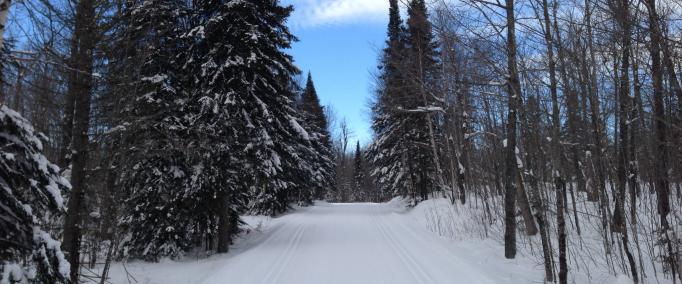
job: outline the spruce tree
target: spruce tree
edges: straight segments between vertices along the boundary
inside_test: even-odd
[[[65,210],[62,192],[70,188],[68,181],[60,176],[58,167],[49,162],[43,154],[43,142],[47,141],[46,137],[34,131],[27,120],[11,109],[1,105],[0,110],[0,170],[0,217],[0,253],[0,283],[68,283],[69,265],[60,248],[60,244],[46,228],[53,218],[63,214]]]
[[[132,257],[153,260],[168,256],[175,257],[203,243],[206,249],[227,252],[233,236],[239,232],[239,215],[248,209],[253,213],[275,215],[288,209],[289,202],[311,203],[313,198],[321,196],[333,178],[333,165],[325,116],[312,86],[304,97],[306,108],[301,112],[294,107],[295,96],[293,76],[299,72],[289,55],[282,52],[295,39],[284,24],[293,8],[279,6],[276,1],[196,1],[189,10],[181,0],[128,1],[121,31],[119,62],[111,65],[116,74],[123,74],[121,118],[116,128],[122,129],[121,145],[126,145],[127,152],[121,155],[121,163],[126,165],[121,174],[121,187],[130,192],[126,203],[131,205],[119,222],[127,232],[124,248]]]
[[[368,153],[372,167],[371,174],[375,180],[383,197],[387,197],[399,195],[407,195],[412,189],[411,170],[408,163],[407,142],[404,135],[405,129],[403,122],[405,114],[400,112],[404,98],[406,94],[403,87],[404,79],[400,71],[404,62],[406,47],[406,32],[401,19],[397,0],[390,0],[387,48],[384,49],[380,64],[379,88],[377,89],[376,100],[372,108],[373,120],[372,128],[374,132],[374,140],[368,148]]]
[[[353,184],[354,192],[354,199],[357,201],[365,201],[367,197],[366,189],[364,183],[365,178],[364,173],[364,165],[363,156],[359,141],[356,142],[356,147],[354,159],[354,186]]]
[[[328,124],[324,109],[321,105],[313,82],[311,73],[309,71],[307,79],[306,86],[303,92],[301,100],[301,109],[311,117],[306,119],[306,123],[317,129],[317,131],[324,137],[321,137],[323,143],[329,147],[331,147],[330,135],[328,129]]]
[[[193,224],[192,213],[186,205],[186,192],[191,185],[190,178],[194,170],[188,162],[184,150],[185,145],[184,98],[178,59],[182,57],[181,25],[186,9],[182,1],[168,0],[128,1],[122,17],[123,24],[114,47],[117,51],[116,59],[112,64],[114,80],[122,83],[120,88],[112,90],[114,96],[123,101],[115,129],[121,129],[122,134],[119,143],[125,150],[121,155],[121,189],[128,193],[124,203],[128,205],[119,221],[126,233],[126,238],[122,247],[130,257],[156,261],[163,257],[175,257],[192,247],[199,234],[191,229],[188,224]]]
[[[284,24],[293,7],[281,7],[277,1],[197,1],[193,21],[191,56],[188,73],[194,75],[194,90],[190,97],[190,104],[195,106],[192,127],[194,133],[206,142],[200,152],[208,153],[212,169],[220,169],[216,180],[222,182],[221,186],[207,187],[205,193],[198,192],[198,196],[226,198],[227,208],[234,208],[232,198],[243,193],[248,193],[251,199],[249,206],[253,212],[272,215],[286,211],[292,190],[304,182],[300,174],[305,165],[304,154],[310,148],[300,141],[310,138],[301,125],[293,107],[294,95],[289,88],[294,74],[299,72],[292,62],[292,58],[280,50],[288,48],[295,38]]]
[[[314,154],[306,158],[310,162],[313,175],[311,176],[307,187],[313,189],[313,198],[320,199],[324,198],[327,192],[332,186],[334,182],[335,168],[331,142],[327,119],[316,92],[312,78],[312,74],[308,73],[306,86],[301,97],[300,107],[305,129],[308,133],[310,137],[310,141],[314,151]]]
[[[408,12],[407,29],[401,25],[397,1],[390,1],[389,22],[389,37],[381,64],[380,86],[373,109],[375,138],[368,150],[372,166],[372,174],[385,195],[402,195],[412,197],[416,201],[427,199],[429,193],[438,187],[437,159],[434,152],[439,152],[435,141],[437,116],[431,113],[434,103],[432,96],[435,86],[437,70],[436,47],[424,0],[414,0],[409,3]]]
[[[427,199],[429,193],[443,184],[438,184],[437,180],[442,173],[437,172],[438,165],[437,152],[437,146],[431,139],[435,139],[436,117],[429,109],[435,107],[437,102],[432,98],[438,81],[437,74],[437,46],[434,40],[431,24],[428,19],[427,9],[424,0],[414,0],[409,3],[407,26],[409,48],[407,52],[406,65],[405,86],[411,94],[406,98],[404,107],[410,110],[424,110],[417,112],[410,112],[405,122],[409,129],[406,135],[410,141],[410,147],[411,159],[414,164],[413,169],[416,180],[417,193],[420,199]]]

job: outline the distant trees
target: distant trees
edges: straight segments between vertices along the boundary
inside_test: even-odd
[[[378,190],[369,174],[370,172],[370,166],[367,160],[367,149],[361,146],[360,142],[356,141],[355,146],[351,150],[347,148],[345,152],[341,152],[340,147],[345,143],[349,145],[350,137],[344,138],[342,136],[337,138],[335,154],[336,156],[336,178],[335,191],[328,200],[335,202],[377,202],[386,201],[387,196],[383,196],[380,190]],[[348,142],[344,142],[347,138]]]

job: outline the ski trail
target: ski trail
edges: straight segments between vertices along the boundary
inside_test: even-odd
[[[247,240],[248,246],[238,251],[203,261],[205,275],[198,275],[194,278],[178,273],[181,277],[158,277],[149,275],[147,283],[179,284],[192,283],[219,284],[225,283],[236,284],[307,284],[416,284],[497,283],[487,269],[470,260],[457,255],[457,251],[450,248],[451,242],[434,237],[427,229],[408,222],[415,221],[406,216],[395,213],[395,209],[385,204],[319,204],[271,220],[267,229],[260,235]]]
[[[270,269],[266,275],[261,283],[265,284],[274,283],[279,283],[277,281],[288,264],[290,264],[293,257],[294,253],[299,246],[301,242],[302,237],[305,231],[306,227],[304,223],[299,224],[294,236],[291,241],[287,246],[286,250],[275,260],[275,267]]]
[[[378,212],[374,217],[377,228],[380,232],[385,240],[404,265],[404,268],[408,270],[413,278],[420,283],[435,283],[420,265],[418,261],[405,250],[405,246],[403,245],[392,236],[393,232],[388,229],[384,223],[385,222]]]

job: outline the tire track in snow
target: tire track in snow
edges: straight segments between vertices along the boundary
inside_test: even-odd
[[[436,283],[413,256],[409,252],[404,244],[400,243],[396,238],[391,235],[393,233],[385,223],[384,218],[382,218],[380,213],[375,208],[374,221],[378,230],[394,252],[414,279],[420,283]]]
[[[279,283],[278,281],[282,273],[288,264],[290,264],[297,249],[300,246],[301,240],[307,227],[304,223],[299,223],[292,238],[286,247],[285,251],[276,258],[273,262],[274,266],[268,270],[268,272],[260,283],[266,284],[275,283]]]

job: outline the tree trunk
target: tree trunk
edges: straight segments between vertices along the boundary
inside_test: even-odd
[[[76,8],[74,36],[78,39],[78,45],[76,50],[72,50],[72,58],[76,68],[72,72],[77,74],[70,78],[74,80],[68,84],[74,88],[70,91],[75,96],[72,149],[73,157],[71,179],[72,190],[68,202],[68,209],[65,219],[64,231],[62,247],[71,265],[70,279],[74,283],[78,283],[79,259],[82,221],[83,221],[84,201],[86,189],[86,170],[88,151],[91,94],[92,90],[93,52],[96,44],[95,33],[96,22],[95,17],[95,6],[93,0],[81,0]]]
[[[622,29],[622,52],[619,83],[619,122],[617,166],[617,187],[616,206],[614,214],[613,230],[621,234],[621,238],[626,255],[628,259],[633,281],[638,284],[638,276],[634,258],[629,248],[628,237],[628,232],[626,227],[625,212],[624,208],[626,187],[627,183],[628,154],[629,140],[629,113],[631,105],[629,71],[630,66],[631,32],[631,25],[629,15],[629,0],[623,0],[619,3],[618,20]]]
[[[505,232],[504,236],[505,244],[505,257],[509,259],[515,258],[516,252],[516,222],[515,213],[517,190],[515,182],[518,174],[518,166],[516,158],[516,150],[517,114],[518,104],[522,93],[517,68],[515,28],[515,21],[514,0],[506,0],[507,43],[506,41],[508,79],[507,86],[508,96],[508,112],[505,155]]]
[[[524,137],[523,141],[526,149],[533,149],[533,152],[527,153],[526,166],[527,170],[525,175],[530,188],[529,195],[531,206],[533,207],[535,216],[540,234],[542,247],[546,282],[554,282],[554,277],[553,262],[551,252],[552,251],[547,220],[547,204],[540,193],[540,188],[537,175],[538,171],[538,165],[542,163],[541,153],[542,151],[540,146],[542,140],[540,130],[541,115],[536,97],[531,96],[528,100],[524,113],[523,121],[526,122],[523,133]]]
[[[587,31],[590,69],[589,82],[590,82],[589,95],[590,114],[592,125],[594,147],[591,154],[594,158],[593,166],[595,174],[594,196],[599,202],[601,225],[604,236],[603,241],[605,251],[607,255],[611,253],[611,244],[608,237],[609,231],[609,220],[608,199],[606,191],[606,173],[603,155],[605,149],[604,144],[602,120],[600,114],[600,105],[597,84],[597,62],[595,58],[595,50],[593,44],[593,34],[592,30],[590,0],[585,0],[585,16]]]
[[[621,62],[618,81],[618,113],[617,156],[615,204],[615,208],[613,218],[612,231],[621,233],[625,232],[624,204],[627,180],[627,163],[628,159],[627,155],[628,143],[628,116],[630,108],[629,70],[630,32],[627,16],[622,15],[619,20],[623,31],[622,38],[623,38]],[[627,3],[621,3],[621,13],[628,13]]]
[[[556,211],[557,217],[558,242],[559,252],[559,274],[558,272],[559,283],[564,284],[568,283],[567,279],[568,271],[566,251],[567,240],[566,235],[565,211],[566,205],[565,199],[566,185],[563,179],[559,178],[555,178],[555,185],[557,189],[556,194],[556,199],[557,207]]]
[[[655,148],[654,183],[657,199],[657,209],[660,219],[661,230],[664,232],[664,240],[668,255],[669,262],[674,280],[677,266],[675,259],[675,254],[668,233],[670,226],[668,222],[667,217],[670,212],[670,183],[668,177],[668,164],[667,166],[668,153],[666,145],[667,141],[667,125],[663,95],[663,75],[664,73],[660,55],[662,48],[671,78],[671,86],[674,92],[681,93],[678,81],[674,72],[674,67],[669,57],[667,43],[664,42],[658,15],[656,9],[656,0],[647,0],[646,5],[648,9],[648,13],[651,39],[650,48],[652,75],[654,118]]]
[[[531,236],[536,235],[538,231],[532,212],[530,208],[530,204],[525,188],[524,183],[524,179],[522,178],[521,171],[518,171],[517,186],[517,196],[516,196],[523,219],[527,235]]]
[[[445,184],[443,178],[443,173],[440,162],[433,121],[432,112],[428,110],[426,112],[426,121],[428,125],[429,141],[434,161],[433,161],[436,171],[437,189],[443,193],[445,197]],[[418,60],[418,82],[420,95],[425,108],[431,107],[428,100],[425,88],[424,76],[425,72],[422,60],[423,56],[423,52],[419,47],[417,56]],[[424,200],[428,199],[428,191],[422,198]],[[422,191],[426,191],[426,189],[423,185]]]
[[[62,123],[62,139],[58,164],[63,169],[67,169],[71,161],[71,157],[74,121],[74,109],[76,102],[77,92],[79,80],[79,68],[78,64],[79,50],[79,39],[84,36],[74,33],[70,43],[70,49],[71,55],[68,61],[68,67],[69,67],[67,80],[67,91],[64,98],[64,115]]]
[[[667,150],[666,152],[667,131],[663,93],[663,71],[660,54],[660,45],[662,38],[660,31],[655,0],[646,0],[649,13],[649,21],[651,37],[650,49],[652,77],[654,118],[655,146],[655,154],[654,177],[658,203],[658,212],[660,216],[660,221],[663,228],[668,228],[667,216],[670,212],[669,197],[669,185],[667,173]]]
[[[219,214],[218,234],[217,253],[227,253],[231,242],[232,228],[231,220],[228,205],[229,201],[229,197],[227,195],[217,199],[219,204],[215,207],[218,208]]]
[[[547,51],[550,80],[550,92],[552,104],[552,132],[551,150],[552,162],[552,176],[554,180],[556,193],[557,228],[559,255],[559,272],[558,274],[559,282],[563,284],[567,283],[566,245],[565,220],[565,184],[561,170],[563,164],[560,143],[560,114],[557,90],[556,64],[554,60],[554,46],[552,34],[552,27],[550,23],[549,5],[547,0],[543,0],[544,35],[547,46]],[[556,5],[555,3],[554,16],[554,28],[558,34],[556,14]]]

